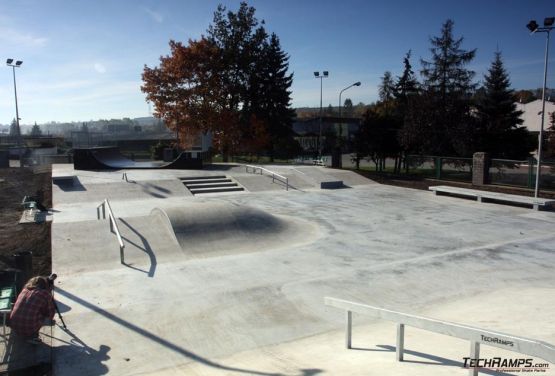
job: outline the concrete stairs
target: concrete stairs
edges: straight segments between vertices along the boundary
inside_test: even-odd
[[[207,176],[185,177],[178,178],[193,195],[201,194],[229,192],[243,191],[246,190],[233,179],[224,175],[219,175],[217,176]]]

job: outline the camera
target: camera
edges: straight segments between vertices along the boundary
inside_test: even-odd
[[[52,273],[51,275],[47,277],[47,280],[50,286],[53,286],[55,279],[56,281],[57,275],[58,274]]]

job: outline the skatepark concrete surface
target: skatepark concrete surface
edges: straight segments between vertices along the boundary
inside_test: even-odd
[[[329,296],[555,343],[554,225],[555,213],[434,195],[430,192],[380,185],[349,172],[309,166],[264,166],[289,178],[290,190],[265,175],[246,173],[243,165],[219,165],[203,171],[167,170],[128,171],[128,181],[121,180],[123,171],[74,171],[71,165],[53,165],[53,176],[74,176],[74,185],[53,184],[52,263],[57,275],[55,295],[68,329],[53,327],[53,358],[54,375],[280,375],[301,376],[324,375],[468,375],[468,370],[462,368],[463,357],[469,356],[469,342],[406,327],[405,362],[395,361],[395,324],[354,314],[353,349],[344,349],[344,312],[324,305],[324,297]],[[242,185],[246,191],[192,196],[178,177],[227,175]],[[98,220],[96,207],[108,197],[125,244],[125,265],[120,264],[119,245],[106,220]],[[527,357],[483,345],[481,356]],[[320,181],[343,180],[346,188],[323,191]],[[489,371],[483,374],[498,375],[514,374]],[[555,374],[554,364],[544,375]]]

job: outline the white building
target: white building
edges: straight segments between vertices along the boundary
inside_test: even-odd
[[[525,104],[521,103],[516,103],[517,107],[517,110],[524,111],[521,117],[523,120],[523,126],[527,127],[528,131],[537,133],[540,130],[541,122],[542,100],[539,99]],[[546,100],[545,107],[546,114],[544,122],[544,130],[546,130],[551,126],[550,121],[551,114],[555,111],[555,103]]]

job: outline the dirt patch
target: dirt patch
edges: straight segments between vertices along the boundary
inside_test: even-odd
[[[51,173],[51,169],[41,168],[40,170],[28,168],[6,168],[0,170],[0,269],[14,268],[13,254],[22,251],[33,251],[33,275],[49,275],[51,271],[51,226],[50,222],[39,224],[18,224],[23,212],[21,202],[24,196],[34,196],[47,208],[52,207]]]

